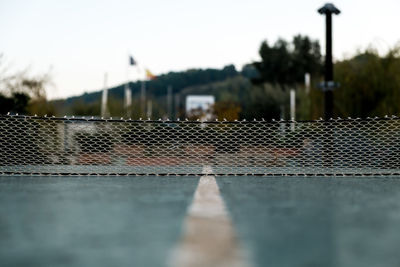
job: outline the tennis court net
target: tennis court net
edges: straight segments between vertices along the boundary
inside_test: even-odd
[[[367,119],[342,119],[298,122],[288,121],[211,121],[207,122],[193,121],[154,121],[63,117],[65,118],[9,115],[0,115],[0,174],[5,175],[203,175],[205,165],[212,175],[290,175],[294,176],[303,175],[400,175],[400,119],[396,117]]]

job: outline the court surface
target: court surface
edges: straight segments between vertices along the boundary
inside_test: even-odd
[[[0,266],[199,266],[195,258],[201,256],[208,266],[400,266],[400,179],[395,177],[277,177],[187,176],[141,177],[17,176],[0,176]],[[203,257],[209,254],[209,260]],[[211,252],[207,248],[213,248]]]

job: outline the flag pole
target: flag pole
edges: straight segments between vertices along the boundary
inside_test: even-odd
[[[291,126],[291,131],[293,131],[295,130],[295,126],[294,122],[296,118],[295,119],[296,111],[296,91],[294,89],[290,89],[290,120],[292,121]]]
[[[149,98],[149,100],[147,100],[147,118],[150,118],[151,120],[152,116],[152,102]]]
[[[130,83],[129,67],[132,65],[136,64],[135,63],[132,57],[128,53],[129,60],[129,64],[127,65],[126,74],[126,80],[124,96],[124,107],[126,114],[127,118],[131,116],[131,114],[132,94],[129,83]]]
[[[142,77],[141,86],[141,112],[142,116],[145,116],[146,114],[146,88],[145,77]],[[144,75],[144,68],[142,71]]]
[[[104,84],[102,96],[101,113],[101,117],[105,117],[109,115],[108,106],[107,108],[108,97],[108,93],[107,82],[108,76],[107,71],[104,75]]]
[[[172,87],[170,84],[167,88],[167,118],[172,119]]]

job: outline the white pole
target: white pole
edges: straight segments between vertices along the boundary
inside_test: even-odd
[[[172,86],[168,86],[167,89],[167,117],[171,119],[172,119]]]
[[[309,94],[310,90],[310,86],[311,80],[310,73],[305,73],[305,86],[306,94]]]
[[[124,96],[124,108],[126,112],[126,114],[129,118],[131,115],[131,109],[130,109],[132,102],[132,95],[129,83],[130,83],[130,77],[129,72],[130,62],[128,62],[126,73],[127,78],[126,80]],[[130,60],[130,55],[128,52],[128,57]]]
[[[108,99],[108,94],[107,81],[108,75],[106,72],[104,75],[104,84],[102,96],[101,109],[101,116],[104,117],[108,116],[109,114],[107,105]]]
[[[147,102],[147,118],[150,118],[151,120],[152,114],[152,102],[153,101],[149,100]]]
[[[126,115],[129,116],[130,116],[130,107],[132,102],[132,98],[131,91],[129,86],[129,82],[127,82],[125,86],[125,88],[124,107],[126,111]]]
[[[131,106],[132,100],[132,96],[131,91],[129,85],[129,83],[127,83],[125,94],[125,107],[128,108]]]
[[[296,98],[295,94],[295,90],[293,89],[291,89],[290,92],[290,112],[291,120],[295,121],[295,112],[296,114],[295,107],[295,98]],[[291,126],[291,130],[294,131],[294,123],[292,123]]]
[[[174,106],[175,106],[174,109],[174,118],[175,120],[179,117],[180,113],[179,115],[180,101],[180,97],[179,93],[176,93],[175,96],[174,103],[175,101]]]
[[[142,108],[141,112],[143,116],[146,114],[146,106],[145,108],[146,102],[146,86],[144,78],[143,79],[141,83],[141,110]]]

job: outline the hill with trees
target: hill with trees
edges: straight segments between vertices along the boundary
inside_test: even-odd
[[[184,89],[189,87],[209,84],[226,80],[240,75],[233,65],[229,65],[219,70],[217,69],[192,69],[181,72],[171,72],[157,76],[154,80],[145,81],[146,93],[146,98],[152,100],[153,104],[153,113],[154,117],[165,117],[167,110],[166,99],[168,86],[172,88],[172,95],[177,96],[173,99],[180,99],[178,104],[173,104],[181,109],[184,108],[183,105],[184,98],[179,96]],[[53,102],[59,107],[59,113],[79,115],[100,115],[101,90],[96,92],[86,93],[80,96],[72,97],[62,100],[57,100]],[[115,87],[109,88],[108,92],[109,98],[109,108],[111,116],[123,116],[126,112],[123,108],[122,102],[124,97],[125,83]],[[137,118],[144,115],[140,113],[140,101],[141,81],[130,82],[129,86],[132,92],[133,103],[131,112],[132,116]]]

